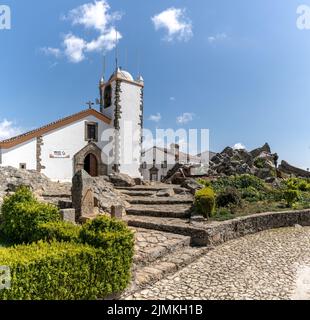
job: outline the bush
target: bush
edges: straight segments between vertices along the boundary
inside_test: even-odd
[[[204,179],[199,178],[201,179],[197,179],[197,182],[201,185],[205,187],[212,187],[212,183],[208,180]]]
[[[250,202],[262,200],[263,197],[262,196],[260,192],[253,187],[249,187],[242,190],[242,198]]]
[[[40,224],[36,235],[36,240],[44,240],[50,242],[54,240],[59,242],[63,241],[68,242],[77,242],[77,244],[80,240],[79,237],[81,229],[81,226],[72,224],[73,223],[62,221],[59,221],[55,222],[49,222]]]
[[[117,246],[116,250],[104,250],[95,248],[88,245],[62,242],[63,243],[53,242],[51,244],[43,242],[39,242],[28,245],[21,245],[9,248],[0,248],[0,265],[4,265],[10,267],[11,275],[11,289],[7,290],[0,290],[0,300],[74,300],[101,299],[113,293],[117,293],[123,291],[127,286],[131,278],[130,273],[132,259],[126,253],[134,249]]]
[[[2,215],[3,221],[1,227],[1,231],[6,239],[7,241],[17,243],[28,243],[32,241],[36,234],[41,223],[60,220],[60,216],[58,208],[52,205],[38,202],[34,197],[29,189],[21,187],[11,196],[5,198],[2,207]]]
[[[297,178],[289,178],[291,179],[287,179],[284,183],[287,188],[293,190],[299,190],[304,192],[309,191],[310,191],[310,183],[307,179]]]
[[[197,191],[195,195],[195,199],[194,204],[196,209],[198,213],[202,214],[205,218],[207,218],[213,215],[215,207],[215,196],[214,192],[212,188],[207,187]]]
[[[263,158],[256,158],[254,162],[254,164],[257,168],[262,169],[264,168],[266,164],[266,160]]]
[[[294,203],[298,201],[300,196],[299,191],[297,190],[288,189],[283,192],[283,196],[287,203],[288,208],[289,207],[293,207]]]
[[[212,186],[216,192],[220,192],[224,190],[228,187],[239,189],[245,189],[249,187],[252,187],[259,191],[264,191],[266,190],[266,186],[265,182],[261,179],[258,178],[253,175],[248,174],[244,174],[242,175],[227,177],[222,177],[212,182]]]
[[[222,207],[220,208],[226,207],[230,205],[239,206],[241,202],[241,200],[240,196],[238,192],[235,188],[228,188],[216,195],[216,203],[217,207]]]
[[[235,182],[234,183],[234,184],[237,189],[244,189],[250,187],[252,187],[256,189],[257,190],[265,190],[265,184],[263,180],[253,175],[248,174],[244,174],[234,177]]]
[[[133,233],[129,230],[127,226],[124,222],[104,216],[101,216],[84,224],[80,233],[80,238],[83,243],[91,245],[97,248],[101,248],[107,250],[113,247],[117,247],[119,246],[127,249],[128,250],[126,254],[129,258],[132,258],[133,254],[134,237]]]

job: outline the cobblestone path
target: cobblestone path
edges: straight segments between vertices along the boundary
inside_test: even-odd
[[[126,299],[184,299],[188,300],[203,299],[303,299],[310,299],[310,227],[297,227],[266,231],[228,242],[208,252],[200,259],[178,272],[135,294]]]

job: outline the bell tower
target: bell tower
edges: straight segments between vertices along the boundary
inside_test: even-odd
[[[103,114],[112,119],[112,125],[114,129],[114,147],[113,154],[114,162],[112,167],[113,171],[127,174],[134,178],[141,178],[140,166],[141,164],[142,140],[143,120],[143,110],[144,106],[143,102],[144,84],[144,79],[140,76],[135,80],[130,73],[118,67],[106,83],[102,78],[99,85],[100,97],[100,110]]]

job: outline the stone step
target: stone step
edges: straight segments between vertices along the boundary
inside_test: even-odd
[[[150,216],[128,215],[124,219],[129,226],[140,228],[155,230],[183,235],[191,237],[191,244],[197,246],[205,246],[209,245],[208,240],[208,230],[202,227],[198,224],[194,222],[192,223],[189,219],[179,218],[158,217]],[[175,207],[176,205],[172,206]]]
[[[141,197],[146,196],[144,197],[152,196],[156,194],[156,191],[141,191],[137,190],[139,191],[131,190],[120,190],[120,191],[122,194],[127,195],[133,197]]]
[[[164,205],[139,204],[135,205],[132,205],[130,208],[126,209],[127,215],[132,216],[160,217],[177,218],[189,218],[191,213],[191,205],[185,204],[170,204]]]
[[[133,273],[134,279],[130,287],[121,297],[121,299],[130,299],[134,292],[142,290],[153,284],[158,281],[179,270],[194,262],[208,252],[211,249],[205,248],[189,247],[185,247],[170,254],[166,255],[162,258],[155,261],[149,265],[145,266],[141,268],[137,268]]]
[[[141,197],[137,198],[128,199],[129,204],[137,204],[154,205],[152,206],[159,205],[165,205],[184,204],[189,204],[189,205],[193,204],[193,198],[191,197],[166,197],[168,198],[160,197]]]
[[[41,196],[44,198],[66,198],[71,199],[71,194],[66,194],[68,193],[64,194],[60,193],[59,194],[53,193],[46,193]]]
[[[135,269],[148,265],[156,260],[160,259],[174,252],[185,248],[189,246],[191,241],[190,237],[185,236],[176,234],[162,232],[154,230],[135,228],[129,227],[135,231],[135,252],[134,261]]]
[[[154,186],[143,186],[125,187],[115,187],[115,189],[122,191],[122,190],[127,191],[154,191],[154,192],[175,187],[177,186],[167,185],[156,185]]]

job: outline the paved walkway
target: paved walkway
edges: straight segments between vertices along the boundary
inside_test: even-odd
[[[158,282],[147,289],[128,298],[129,299],[233,299],[310,299],[310,228],[300,227],[266,231],[228,242],[210,251],[202,258],[172,276]]]

